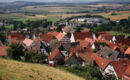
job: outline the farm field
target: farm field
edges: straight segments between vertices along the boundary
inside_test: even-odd
[[[63,69],[62,71],[58,69],[56,69],[52,67],[45,65],[35,64],[29,63],[25,63],[11,60],[1,59],[0,58],[1,63],[0,61],[0,80],[85,80],[85,79],[78,77],[68,72],[65,72]]]
[[[108,18],[109,18],[113,21],[115,21],[123,19],[128,19],[128,18],[130,15],[130,11],[120,11],[116,12],[113,12],[117,14],[116,15],[112,15],[111,16],[112,12],[106,13],[96,13],[96,15],[100,15],[105,17]],[[95,15],[94,13],[93,15]]]
[[[46,19],[50,21],[56,22],[57,21],[61,19],[63,19],[69,17],[83,15],[91,14],[94,15],[99,15],[103,16],[107,18],[109,18],[114,21],[122,19],[127,19],[129,15],[130,11],[111,11],[107,13],[103,12],[95,12],[95,10],[104,6],[110,7],[114,6],[112,7],[120,7],[124,5],[122,4],[108,4],[110,5],[103,3],[105,4],[101,3],[103,4],[94,4],[96,5],[89,4],[91,5],[87,4],[88,5],[82,4],[74,4],[72,5],[68,4],[64,5],[58,4],[52,4],[40,5],[30,6],[20,7],[22,8],[18,10],[18,13],[17,11],[12,13],[0,14],[0,19],[8,19],[23,20],[23,21],[28,20]],[[113,14],[113,12],[117,14],[115,15],[111,15],[112,12]]]

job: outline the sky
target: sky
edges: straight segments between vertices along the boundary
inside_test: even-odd
[[[84,2],[97,1],[101,1],[99,0],[0,0],[0,2],[7,2],[20,1],[25,1],[38,2]]]

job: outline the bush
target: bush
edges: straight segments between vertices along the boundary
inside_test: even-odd
[[[7,53],[10,58],[18,60],[20,60],[22,59],[20,58],[24,56],[23,47],[21,44],[17,43],[12,43],[7,50]]]
[[[92,63],[87,64],[89,65],[84,66],[84,67],[79,65],[75,65],[72,67],[68,67],[67,70],[68,71],[73,73],[77,75],[87,79],[88,80],[102,80],[103,78],[102,74],[101,74],[100,70],[96,69]]]
[[[26,62],[31,62],[42,63],[44,61],[45,57],[44,55],[36,53],[36,52],[29,50],[31,51],[25,51],[24,53],[24,57]]]

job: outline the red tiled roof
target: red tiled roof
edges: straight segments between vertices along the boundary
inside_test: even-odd
[[[20,40],[24,40],[24,38],[21,34],[17,33],[13,33],[10,35],[8,35],[9,40],[10,38],[13,39],[14,38]]]
[[[130,77],[130,63],[127,69],[126,68],[125,75],[126,75]]]
[[[99,68],[103,69],[104,70],[111,61],[111,60],[98,56],[97,55],[95,62]]]
[[[14,43],[22,43],[23,40],[18,40],[14,38],[12,39],[11,40],[9,44]]]
[[[53,32],[48,32],[48,34],[50,34],[56,37],[56,36],[60,33],[55,31]]]
[[[54,38],[55,38],[53,35],[49,34],[44,34],[40,36],[40,39],[43,40],[48,43]]]
[[[109,42],[107,41],[106,43],[108,46],[114,50],[118,50],[123,53],[124,51],[124,49],[122,45],[120,44],[115,43],[115,44],[111,42]]]
[[[128,60],[120,60],[112,62],[112,65],[119,79],[120,77],[120,80],[123,76],[127,68],[130,64],[130,61]]]
[[[0,42],[0,46],[2,46],[3,45],[1,41]]]
[[[122,39],[124,38],[120,39],[119,38],[118,43],[121,43],[122,45],[126,44],[126,45],[130,46],[130,38]]]
[[[125,52],[126,55],[130,55],[130,45],[129,47]]]
[[[87,47],[89,44],[89,42],[84,40],[78,40],[76,41],[80,42],[80,46],[83,47]]]
[[[7,48],[9,47],[5,46],[0,46],[0,56],[7,56]]]
[[[82,50],[82,47],[71,47],[70,50],[70,52],[74,53],[78,51]]]
[[[70,53],[68,57],[66,58],[65,58],[64,62],[65,62],[71,58],[75,53]]]
[[[104,33],[106,34],[100,34],[98,38],[99,39],[104,39],[110,41],[113,37],[114,36],[108,33]]]
[[[74,35],[75,40],[77,41],[78,39],[83,40],[85,40],[85,38],[89,38],[93,39],[93,34],[90,32],[75,32]]]
[[[49,57],[50,60],[53,60],[56,56],[58,53],[62,54],[57,47],[51,54]]]
[[[83,53],[79,53],[80,58],[84,60],[86,62],[90,62],[95,60],[95,57],[91,55],[95,53],[91,53],[85,52]]]
[[[59,40],[57,41],[61,41],[64,37],[65,35],[62,33],[60,33],[55,37]]]

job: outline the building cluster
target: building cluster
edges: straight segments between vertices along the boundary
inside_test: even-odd
[[[22,34],[16,32],[12,32],[7,36],[7,40],[6,45],[10,45],[12,43],[18,43],[22,44],[26,51],[27,50],[32,50],[39,54],[41,54],[45,55],[48,60],[48,64],[52,65],[57,64],[67,66],[72,66],[76,64],[79,65],[84,66],[90,62],[94,64],[96,68],[99,68],[102,73],[105,77],[115,76],[118,79],[130,80],[130,38],[120,35],[112,35],[107,32],[100,32],[97,34],[95,34],[91,32],[74,32],[72,33],[70,39],[66,34],[59,32],[50,32],[39,35],[30,35],[33,37],[23,37],[27,34],[20,35]],[[7,56],[7,54],[6,49],[7,51],[8,46],[4,46],[1,41],[0,44],[0,56],[2,57]],[[126,46],[127,44],[128,47],[125,51],[124,46]]]

